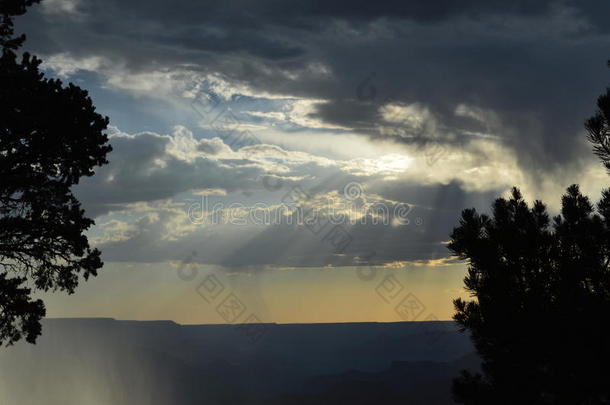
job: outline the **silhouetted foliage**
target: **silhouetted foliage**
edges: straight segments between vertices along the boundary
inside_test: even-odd
[[[94,223],[85,216],[79,202],[71,192],[71,186],[77,184],[81,176],[91,176],[95,166],[107,163],[106,154],[111,150],[104,132],[109,120],[97,114],[87,92],[72,84],[64,88],[59,80],[45,78],[39,70],[40,60],[26,53],[19,59],[14,51],[23,43],[24,36],[14,37],[12,16],[24,14],[27,6],[39,1],[1,1],[0,8],[1,15],[0,36],[2,51],[0,59],[0,335],[0,343],[11,344],[23,337],[32,344],[41,331],[40,320],[46,313],[43,301],[31,299],[32,290],[62,290],[72,293],[77,285],[80,273],[86,279],[101,268],[100,251],[90,248],[87,237],[82,233]]]
[[[598,109],[594,116],[585,121],[585,126],[588,135],[588,139],[593,145],[594,153],[599,157],[603,164],[610,173],[610,87],[606,89],[606,93],[599,96],[597,103]],[[608,61],[608,65],[610,68],[610,61]]]
[[[551,221],[544,205],[539,200],[530,208],[515,187],[510,199],[497,199],[493,205],[493,214],[488,216],[469,209],[463,211],[460,224],[451,235],[450,250],[461,259],[468,259],[469,265],[464,287],[477,299],[470,301],[455,299],[455,319],[462,328],[470,331],[473,342],[482,360],[483,375],[464,373],[454,381],[454,395],[459,402],[469,404],[610,404],[610,340],[607,332],[610,319],[610,190],[604,191],[596,213],[588,198],[580,193],[578,186],[572,185],[563,197],[561,213]]]
[[[21,46],[25,40],[25,34],[15,37],[14,34],[14,28],[13,17],[16,16],[23,15],[28,7],[35,3],[39,3],[41,0],[0,0],[0,46],[3,50],[6,49],[14,50]]]

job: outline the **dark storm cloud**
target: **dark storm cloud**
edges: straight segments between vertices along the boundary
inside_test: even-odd
[[[458,2],[447,0],[434,2],[426,1],[414,1],[408,2],[400,0],[380,1],[374,2],[366,0],[344,0],[336,1],[314,0],[305,1],[261,0],[254,1],[244,0],[225,1],[223,0],[196,2],[187,0],[179,0],[170,2],[162,1],[145,2],[135,1],[127,3],[117,2],[83,4],[82,9],[86,12],[101,14],[108,13],[120,13],[131,19],[148,19],[155,20],[162,16],[165,24],[197,24],[203,22],[211,22],[229,25],[234,24],[251,28],[257,28],[269,25],[300,26],[308,27],[322,19],[370,20],[385,17],[411,19],[424,22],[436,22],[465,15],[480,16],[491,14],[524,15],[541,15],[547,12],[555,2],[548,0],[535,1],[525,0],[508,2],[500,0],[471,0]]]
[[[610,13],[610,3],[599,1],[386,1],[186,1],[120,2],[116,0],[84,0],[77,2],[75,12],[61,12],[57,6],[62,0],[48,0],[48,5],[34,6],[33,11],[18,21],[17,28],[28,33],[27,48],[48,57],[62,52],[76,58],[99,56],[123,75],[152,72],[186,70],[219,75],[228,82],[245,85],[255,92],[321,100],[312,114],[324,122],[349,128],[372,138],[391,138],[407,144],[423,140],[401,121],[388,125],[379,109],[385,105],[416,106],[435,124],[420,132],[456,147],[481,134],[494,136],[503,144],[516,151],[520,166],[529,176],[553,178],[558,167],[578,169],[582,161],[593,158],[582,137],[582,121],[593,112],[595,99],[609,80],[605,62],[610,56],[610,37],[606,18]],[[359,236],[353,246],[353,255],[368,254],[374,244],[383,260],[405,260],[433,256],[455,222],[461,209],[472,204],[485,207],[498,190],[466,194],[461,184],[418,186],[388,181],[374,191],[392,200],[413,202],[430,210],[422,214],[425,226],[418,230],[402,228],[352,229]],[[318,239],[294,234],[294,230],[276,228],[262,234],[239,231],[224,239],[227,248],[207,248],[209,262],[225,264],[325,264],[335,256],[321,257]],[[153,152],[142,160],[142,171],[129,171],[113,194],[106,183],[97,186],[96,199],[123,203],[163,198],[197,187],[216,185],[221,177],[237,183],[244,179],[204,161],[198,168],[172,159],[163,178],[149,176],[145,166],[155,159]],[[157,224],[148,224],[128,240],[104,246],[114,260],[125,260],[141,250],[144,258],[158,239]],[[172,256],[174,247],[167,245],[156,250],[162,260]],[[380,131],[380,127],[394,125],[401,135]],[[477,114],[457,114],[460,105],[470,109]],[[227,190],[239,190],[241,184],[228,185]],[[129,151],[125,149],[125,162],[130,163]],[[117,147],[115,161],[120,161],[121,153]],[[288,258],[273,258],[280,252]]]
[[[42,12],[41,6],[22,20],[19,27],[30,33],[29,46],[44,54],[67,52],[76,56],[101,55],[136,72],[158,69],[176,69],[187,64],[203,72],[216,73],[260,91],[329,100],[327,104],[319,104],[315,115],[327,122],[355,129],[372,137],[378,137],[379,109],[388,99],[405,104],[417,102],[427,107],[442,125],[439,136],[449,142],[462,141],[468,127],[456,121],[454,110],[460,103],[491,110],[498,114],[502,125],[494,130],[506,144],[518,150],[521,165],[532,172],[548,170],[588,153],[580,139],[583,120],[592,112],[595,97],[607,80],[605,64],[610,46],[604,17],[610,13],[610,4],[606,2],[546,1],[464,1],[460,2],[400,1],[297,1],[174,1],[126,2],[93,0],[77,2],[76,13]],[[307,70],[306,65],[313,62],[321,63],[332,72],[332,76],[317,75]],[[367,87],[364,98],[358,91],[368,77]],[[399,141],[414,142],[410,137],[403,138]]]

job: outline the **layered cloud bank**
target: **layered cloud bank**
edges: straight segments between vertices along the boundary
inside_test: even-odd
[[[610,8],[605,2],[548,1],[530,2],[471,1],[440,7],[430,2],[306,2],[193,2],[189,1],[133,3],[110,1],[48,0],[17,23],[28,35],[28,48],[43,56],[48,72],[91,88],[97,106],[112,118],[110,163],[76,190],[98,225],[91,233],[108,261],[177,261],[195,249],[198,262],[234,266],[389,265],[396,262],[439,260],[448,256],[444,244],[462,209],[471,206],[485,209],[493,199],[517,184],[530,199],[541,198],[555,210],[562,190],[576,182],[595,199],[608,180],[586,143],[581,122],[593,112],[595,97],[609,81],[605,66],[610,37],[604,18]],[[193,221],[193,203],[202,207],[198,215],[275,215],[295,189],[304,192],[307,200],[297,206],[315,210],[323,220],[344,213],[343,227],[351,243],[339,252],[325,229],[314,233],[306,223]]]
[[[149,132],[126,134],[113,127],[110,138],[115,150],[110,163],[80,185],[77,192],[89,212],[98,217],[98,227],[93,231],[94,240],[103,250],[108,261],[176,261],[197,252],[197,261],[228,266],[266,265],[285,266],[306,266],[384,264],[403,261],[430,261],[448,256],[444,243],[462,208],[473,205],[484,207],[497,195],[515,183],[536,189],[531,179],[517,164],[515,156],[495,140],[480,138],[459,147],[445,148],[438,162],[431,166],[425,148],[404,146],[378,158],[331,158],[268,144],[254,144],[233,150],[219,137],[197,139],[186,127],[176,127],[173,133],[164,135]],[[339,252],[328,234],[337,225],[348,235],[349,243]],[[594,166],[590,179],[603,181],[605,174]],[[547,187],[550,194],[561,192],[552,184]]]

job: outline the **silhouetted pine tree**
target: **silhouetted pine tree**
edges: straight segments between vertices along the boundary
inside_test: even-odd
[[[599,96],[597,103],[598,109],[594,116],[585,121],[585,127],[587,131],[588,139],[593,145],[594,152],[600,159],[610,174],[610,87],[606,89],[606,93]],[[610,61],[608,61],[608,65],[610,68]]]
[[[10,344],[24,337],[29,342],[34,342],[41,330],[40,319],[46,314],[43,301],[31,299],[32,288],[39,290],[63,290],[73,293],[81,274],[86,278],[93,276],[102,265],[99,250],[91,249],[83,232],[94,223],[85,216],[79,202],[71,192],[71,186],[77,183],[82,176],[91,176],[95,166],[107,163],[106,154],[111,150],[104,132],[109,120],[97,114],[87,92],[71,84],[64,88],[59,80],[46,79],[39,70],[40,60],[25,53],[19,60],[14,51],[23,43],[25,36],[13,36],[13,17],[25,13],[27,7],[39,1],[25,0],[0,0],[0,44],[2,51],[0,58],[0,344]]]
[[[531,207],[524,201],[518,189],[514,188],[510,199],[499,198],[494,202],[492,216],[477,213],[474,209],[463,210],[459,226],[452,232],[449,250],[469,263],[465,286],[475,299],[470,301],[456,299],[454,318],[463,329],[470,331],[475,346],[482,360],[482,374],[464,373],[453,382],[455,399],[465,404],[610,404],[610,339],[608,326],[610,319],[610,191],[606,190],[595,211],[588,198],[580,193],[578,186],[572,185],[562,199],[561,214],[551,220],[544,205],[539,200]]]

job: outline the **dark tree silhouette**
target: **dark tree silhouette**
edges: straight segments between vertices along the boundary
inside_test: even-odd
[[[598,109],[594,116],[585,121],[585,127],[587,131],[588,139],[593,145],[594,152],[600,159],[610,174],[610,87],[606,89],[606,93],[599,96],[597,103]],[[608,61],[608,65],[610,68],[610,61]]]
[[[470,262],[464,285],[476,300],[455,299],[455,319],[463,329],[470,332],[474,344],[482,360],[482,374],[464,373],[454,381],[454,396],[460,403],[468,404],[610,404],[610,338],[608,334],[610,317],[610,190],[604,191],[596,211],[587,198],[580,193],[578,186],[572,185],[562,199],[561,214],[551,220],[544,205],[537,200],[531,209],[515,187],[510,199],[496,199],[492,215],[479,214],[473,209],[464,210],[459,226],[452,233],[449,249],[460,258]]]
[[[0,43],[2,50],[0,61],[0,344],[12,344],[23,337],[32,344],[41,331],[40,319],[46,314],[43,301],[30,297],[33,290],[62,290],[72,294],[81,276],[95,276],[102,263],[99,250],[91,249],[84,233],[94,222],[85,216],[79,202],[71,192],[71,186],[77,184],[81,176],[91,176],[95,166],[107,163],[106,155],[111,149],[104,131],[109,120],[97,114],[87,92],[72,84],[64,88],[60,80],[48,79],[39,71],[40,60],[26,53],[19,59],[14,51],[24,42],[24,35],[15,37],[13,33],[13,17],[25,13],[27,6],[39,1],[0,0]]]

